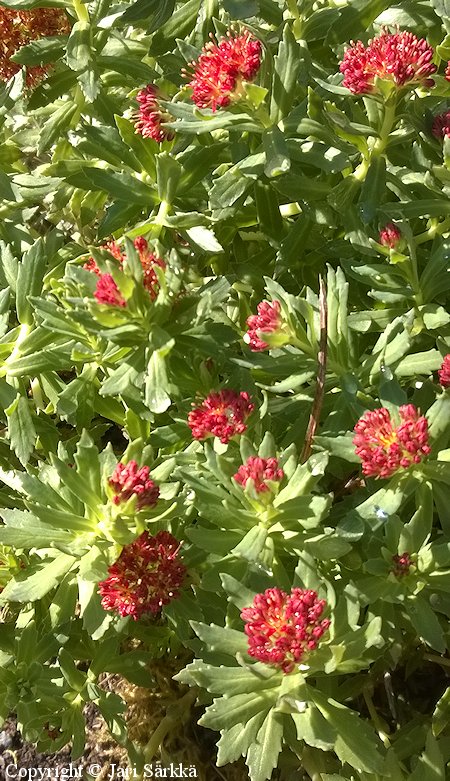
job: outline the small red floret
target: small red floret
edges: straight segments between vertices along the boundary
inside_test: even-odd
[[[255,596],[252,606],[242,610],[241,617],[246,623],[245,632],[248,638],[248,655],[262,662],[278,667],[285,673],[289,673],[317,647],[321,638],[330,625],[330,619],[320,619],[327,604],[325,600],[319,599],[316,591],[294,588],[289,595],[277,588],[271,588]]]
[[[173,117],[167,112],[163,110],[159,102],[159,91],[155,85],[149,84],[138,92],[136,99],[139,104],[139,109],[135,119],[135,132],[146,138],[150,138],[162,144],[165,140],[172,140],[175,136],[174,132],[163,127],[163,123],[173,121]]]
[[[248,330],[245,335],[244,339],[252,351],[261,351],[269,349],[270,345],[264,340],[264,335],[278,332],[282,324],[280,313],[281,311],[281,304],[277,301],[270,302],[264,301],[257,305],[257,314],[249,316],[246,322],[248,326]]]
[[[379,240],[382,245],[393,249],[396,247],[401,238],[401,233],[398,227],[394,223],[390,222],[385,225],[385,227],[379,231]]]
[[[420,463],[424,457],[430,453],[431,449],[428,443],[428,422],[424,416],[420,416],[419,412],[414,405],[410,404],[399,407],[399,413],[402,424],[394,426],[389,412],[386,408],[382,408],[366,412],[354,427],[355,435],[353,441],[356,453],[362,460],[362,468],[364,475],[379,478],[388,478],[401,468],[407,468],[414,464]]]
[[[407,84],[419,84],[429,87],[434,86],[434,81],[428,77],[437,71],[437,66],[432,62],[434,53],[432,48],[425,39],[420,39],[410,32],[397,32],[392,34],[385,28],[382,34],[370,41],[367,47],[360,41],[352,43],[346,51],[340,66],[340,70],[344,75],[343,85],[355,94],[367,94],[374,91],[376,77],[393,82],[398,89]]]
[[[397,554],[392,557],[393,566],[390,571],[398,578],[402,578],[410,573],[410,569],[413,564],[411,557],[409,553],[406,552],[398,556]]]
[[[433,135],[438,139],[442,139],[446,137],[450,137],[450,110],[435,116],[433,122],[431,130]]]
[[[262,52],[261,42],[248,31],[238,35],[230,31],[217,43],[213,40],[205,45],[197,61],[192,63],[194,70],[194,75],[188,86],[192,87],[192,100],[199,108],[210,108],[214,111],[219,107],[226,107],[234,100],[239,97],[239,90],[242,80],[249,81],[254,79],[260,67]]]
[[[115,494],[113,501],[116,505],[125,502],[134,495],[138,497],[136,508],[138,510],[156,505],[159,497],[159,489],[150,478],[150,470],[148,466],[139,467],[136,461],[132,460],[125,464],[119,462],[108,482]]]
[[[250,401],[248,392],[238,392],[227,389],[217,392],[211,393],[202,403],[199,407],[195,408],[189,413],[188,422],[194,438],[201,440],[211,435],[219,437],[222,443],[227,444],[233,436],[243,433],[247,428],[245,421],[254,409],[254,405]]]
[[[438,371],[439,381],[443,388],[450,388],[450,354],[447,354],[444,358],[441,366]]]
[[[135,621],[146,613],[156,614],[165,605],[179,596],[179,589],[185,580],[186,569],[179,555],[180,544],[168,531],[160,531],[153,537],[146,531],[132,543],[124,547],[118,560],[108,568],[108,577],[99,584],[99,592],[102,598],[101,603],[105,610],[115,610],[122,616],[131,616]]]
[[[126,307],[126,301],[122,296],[111,274],[99,274],[96,289],[94,293],[94,296],[99,303],[115,306]]]
[[[248,458],[245,464],[239,467],[238,471],[233,476],[234,480],[240,484],[245,489],[248,480],[252,480],[256,493],[265,493],[271,491],[271,486],[265,481],[280,482],[284,477],[284,471],[279,467],[278,460],[274,458],[265,459],[253,456]]]

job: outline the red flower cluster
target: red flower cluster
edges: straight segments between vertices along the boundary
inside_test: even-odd
[[[355,426],[355,436],[353,440],[357,455],[362,459],[362,468],[364,475],[379,478],[388,478],[401,468],[406,468],[421,461],[431,450],[428,443],[428,426],[427,419],[421,415],[414,405],[409,404],[399,407],[399,414],[402,422],[399,426],[394,427],[388,410],[384,408],[366,412]]]
[[[379,231],[379,240],[382,245],[393,249],[396,247],[401,238],[401,233],[397,226],[394,223],[390,222],[385,225],[385,227]]]
[[[188,424],[195,439],[201,440],[211,435],[219,437],[222,443],[227,444],[234,435],[241,434],[246,430],[245,419],[253,412],[254,407],[247,392],[238,392],[228,389],[209,394],[199,407],[193,409],[188,415]]]
[[[281,310],[281,304],[277,301],[270,302],[264,301],[257,305],[257,314],[249,316],[246,322],[248,326],[248,330],[244,336],[244,340],[249,346],[252,351],[261,351],[269,349],[270,345],[264,339],[264,335],[275,333],[281,329],[282,323],[280,314]]]
[[[351,42],[351,46],[346,50],[343,60],[340,65],[340,70],[344,75],[343,85],[355,94],[366,94],[374,91],[376,77],[394,82],[395,86],[400,88],[407,84],[419,83],[428,87],[433,86],[434,81],[428,77],[437,71],[437,67],[432,61],[434,52],[425,39],[419,39],[413,34],[409,32],[397,32],[391,35],[386,28],[381,35],[371,40],[366,48],[361,41]]]
[[[122,296],[117,285],[114,280],[111,274],[100,274],[94,294],[97,301],[102,304],[124,307],[126,306],[126,301]]]
[[[449,61],[446,68],[445,72],[445,76],[446,80],[450,81],[450,61]]]
[[[0,80],[7,81],[23,67],[19,64],[11,61],[11,57],[23,46],[42,37],[63,35],[68,33],[70,29],[68,18],[63,10],[54,8],[36,8],[29,10],[21,11],[0,6]],[[28,87],[35,87],[45,76],[51,65],[27,67],[26,83]]]
[[[138,467],[137,461],[131,460],[126,465],[121,462],[118,463],[111,477],[109,478],[108,483],[113,490],[115,494],[113,501],[116,505],[127,501],[134,495],[138,497],[136,506],[137,510],[153,506],[157,503],[159,496],[159,489],[149,477],[150,471],[149,466]]]
[[[393,566],[390,573],[394,574],[396,578],[401,578],[409,574],[411,566],[414,566],[409,553],[406,552],[400,555],[394,555],[392,559]]]
[[[139,110],[136,116],[135,127],[135,132],[146,138],[151,138],[159,143],[173,139],[175,135],[171,130],[163,128],[162,123],[173,121],[173,117],[162,109],[158,99],[159,93],[157,88],[154,84],[149,84],[138,92],[136,99],[139,104]]]
[[[134,241],[134,246],[138,252],[143,271],[143,284],[153,302],[157,298],[159,287],[159,282],[155,268],[158,267],[164,270],[166,268],[166,264],[164,260],[154,255],[148,247],[148,243],[144,237],[138,236]],[[108,251],[119,263],[121,267],[126,259],[126,255],[122,251],[119,245],[114,241],[110,241],[101,247]],[[82,268],[90,271],[100,277],[111,276],[102,274],[95,260],[91,256]],[[98,298],[99,286],[97,283],[97,289],[94,295],[101,303],[115,303],[111,301],[105,300],[103,294],[100,289],[100,299]],[[125,302],[119,305],[124,306]]]
[[[445,112],[435,116],[433,122],[431,130],[432,130],[432,133],[436,138],[441,139],[446,137],[450,137],[450,109]]]
[[[180,543],[168,531],[160,531],[153,537],[146,531],[132,543],[125,546],[118,560],[108,568],[108,577],[99,584],[99,592],[102,598],[101,604],[105,610],[115,610],[122,616],[131,616],[135,621],[145,613],[158,613],[162,607],[178,596],[180,588],[186,576],[186,569],[179,556]]]
[[[444,358],[441,366],[438,372],[439,379],[440,383],[443,388],[450,388],[450,354],[447,354]]]
[[[245,632],[248,637],[248,655],[263,662],[276,666],[285,673],[290,673],[309,653],[317,648],[320,639],[331,624],[330,620],[320,618],[327,604],[325,600],[319,600],[316,591],[293,588],[290,595],[277,588],[271,588],[255,596],[252,606],[242,610],[241,617],[246,623]]]
[[[210,108],[214,111],[219,107],[225,107],[239,97],[241,82],[254,79],[260,67],[261,62],[262,48],[261,42],[253,37],[249,30],[237,36],[231,31],[217,43],[212,40],[205,45],[197,61],[191,64],[194,70],[194,75],[188,86],[192,88],[192,100],[199,108]]]
[[[248,480],[252,479],[256,493],[263,493],[271,491],[271,488],[266,481],[280,482],[284,476],[284,471],[279,467],[277,458],[265,459],[253,456],[248,458],[245,464],[240,466],[237,472],[232,477],[245,489]]]

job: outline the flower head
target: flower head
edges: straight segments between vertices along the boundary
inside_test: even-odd
[[[145,613],[158,613],[162,607],[177,597],[186,575],[186,568],[179,556],[180,543],[168,531],[160,531],[153,537],[146,531],[132,543],[125,545],[117,561],[108,568],[108,577],[99,584],[99,592],[102,598],[101,603],[105,610],[115,610],[122,616],[131,616],[135,621]]]
[[[445,79],[449,81],[450,81],[450,61],[448,61],[448,63],[446,67],[445,74]]]
[[[434,52],[425,39],[419,39],[413,34],[409,32],[398,32],[391,34],[385,28],[381,35],[371,40],[367,47],[360,41],[354,43],[347,49],[340,65],[340,70],[344,75],[343,85],[355,94],[366,94],[376,91],[375,77],[392,82],[399,89],[407,84],[421,84],[428,87],[433,86],[434,81],[428,77],[437,71],[437,67],[432,61]]]
[[[227,444],[234,435],[242,434],[246,429],[245,419],[253,412],[254,407],[247,392],[238,392],[228,389],[209,394],[199,407],[195,408],[189,413],[188,422],[194,438],[201,440],[211,435],[219,437],[222,443]]]
[[[393,223],[389,221],[379,233],[379,237],[380,243],[384,246],[394,249],[400,241],[401,237],[401,233],[398,227]]]
[[[401,578],[409,574],[411,566],[414,566],[411,557],[409,553],[406,552],[400,555],[396,555],[392,556],[392,562],[393,566],[390,571],[396,578]]]
[[[289,334],[284,330],[284,323],[281,316],[281,304],[277,301],[270,302],[264,301],[257,305],[257,314],[249,316],[246,322],[248,326],[248,330],[244,336],[244,340],[249,346],[252,351],[261,351],[280,346],[287,343],[290,338]]]
[[[450,137],[450,109],[445,112],[435,116],[433,122],[431,130],[433,135],[438,139],[442,139],[446,137]]]
[[[126,301],[122,296],[111,274],[99,274],[97,284],[94,296],[99,303],[115,306],[126,307]]]
[[[329,619],[320,619],[327,602],[319,599],[316,591],[293,588],[290,595],[277,588],[271,588],[255,596],[252,606],[242,610],[241,617],[246,623],[245,632],[248,637],[248,654],[262,662],[276,666],[285,673],[290,673],[309,653],[317,648],[320,639],[331,624]]]
[[[355,426],[355,436],[353,440],[357,455],[362,459],[362,468],[364,475],[379,478],[387,478],[394,474],[398,469],[407,468],[414,464],[420,463],[424,456],[428,455],[431,450],[428,443],[428,426],[427,419],[421,415],[414,405],[409,404],[399,407],[400,425],[394,427],[389,411],[384,408],[366,412]]]
[[[149,84],[138,92],[136,99],[139,104],[139,109],[135,119],[135,132],[146,138],[151,138],[159,143],[163,143],[166,140],[172,140],[175,135],[172,131],[163,127],[163,123],[172,121],[173,117],[167,112],[163,110],[158,100],[159,94],[157,87],[153,84]]]
[[[193,77],[189,84],[192,89],[192,100],[199,108],[210,108],[214,111],[219,107],[225,107],[240,97],[240,88],[242,80],[249,81],[254,79],[261,65],[262,44],[248,31],[238,35],[228,30],[227,36],[223,38],[217,44],[213,39],[205,45],[197,61],[192,63],[194,70]]]
[[[164,260],[156,256],[149,248],[146,239],[142,236],[138,236],[134,241],[135,250],[137,250],[143,271],[143,284],[153,301],[157,297],[159,288],[159,280],[155,268],[166,269],[166,264]],[[101,249],[107,250],[119,263],[121,269],[126,260],[126,256],[119,245],[114,240],[102,245]],[[90,257],[87,262],[83,265],[83,268],[90,271],[98,276],[103,276],[94,258]]]
[[[148,466],[138,467],[137,461],[131,460],[126,465],[121,462],[118,463],[113,473],[107,482],[114,492],[113,503],[118,504],[126,502],[133,496],[137,496],[137,500],[136,509],[140,510],[146,507],[152,507],[157,503],[159,496],[159,489],[150,478],[150,470]]]
[[[62,9],[52,8],[37,8],[21,11],[0,6],[0,80],[7,81],[23,67],[18,63],[12,62],[11,57],[23,46],[42,37],[63,35],[68,33],[70,29],[68,18]],[[35,87],[45,76],[51,66],[36,66],[26,68],[26,83],[28,87]]]
[[[253,481],[254,490],[259,494],[262,493],[272,492],[272,487],[266,481],[277,483],[281,481],[284,477],[284,471],[279,467],[277,458],[265,459],[251,456],[247,460],[245,464],[240,466],[237,472],[233,476],[234,480],[240,484],[245,489],[249,480]]]
[[[439,381],[443,388],[450,388],[450,354],[447,354],[444,358],[441,366],[438,371]]]

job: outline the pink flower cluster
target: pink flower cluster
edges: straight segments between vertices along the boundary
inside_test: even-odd
[[[434,86],[434,81],[429,77],[437,71],[437,66],[432,62],[434,53],[432,48],[425,39],[419,39],[410,32],[402,32],[390,33],[385,28],[381,35],[371,40],[366,47],[361,41],[351,42],[351,46],[347,49],[340,65],[340,70],[344,75],[343,85],[355,94],[367,94],[373,92],[375,88],[375,78],[392,81],[396,87],[400,88],[407,84],[421,84],[428,87]]]
[[[265,481],[274,482],[280,482],[284,477],[284,471],[279,467],[278,460],[274,458],[265,459],[253,456],[248,458],[245,464],[240,466],[237,472],[233,476],[234,480],[240,484],[245,490],[248,480],[252,480],[256,493],[265,493],[271,491],[271,486]]]
[[[167,266],[164,260],[154,255],[149,248],[147,240],[142,236],[138,236],[134,241],[134,246],[138,252],[143,272],[143,285],[149,294],[152,301],[157,298],[159,287],[159,281],[155,270],[156,266],[164,270]],[[90,271],[99,277],[94,295],[99,303],[117,306],[126,306],[126,302],[123,298],[111,274],[102,274],[95,260],[91,256],[82,268]],[[101,247],[108,251],[119,263],[121,268],[126,259],[126,255],[122,251],[119,245],[114,241],[110,241]]]
[[[168,531],[160,531],[153,537],[146,531],[132,543],[124,547],[118,560],[108,568],[108,577],[99,584],[99,592],[102,598],[101,603],[104,609],[117,611],[122,617],[129,616],[136,620],[146,613],[158,613],[162,607],[180,595],[178,590],[183,583],[186,575],[186,568],[179,556],[180,543]]]
[[[163,127],[163,123],[172,121],[173,117],[168,113],[163,110],[159,102],[159,92],[157,86],[150,84],[138,92],[136,99],[139,104],[139,109],[136,117],[135,126],[135,132],[146,138],[150,138],[159,143],[173,139],[175,135],[172,131]]]
[[[225,444],[229,442],[232,437],[245,431],[247,427],[245,421],[254,409],[254,405],[250,401],[250,395],[246,392],[238,392],[228,389],[209,394],[199,407],[194,408],[188,415],[188,424],[195,439],[201,440],[209,436],[219,437],[221,442]]]
[[[152,507],[157,503],[159,496],[159,489],[150,478],[150,470],[148,466],[138,467],[137,461],[131,460],[126,464],[119,462],[108,482],[110,487],[114,493],[113,502],[117,505],[126,502],[133,496],[137,496],[137,500],[136,509],[140,510],[146,507]]]
[[[384,228],[380,230],[379,237],[380,243],[384,246],[394,249],[397,245],[401,238],[401,233],[398,227],[394,223],[390,222],[386,224]]]
[[[444,358],[441,367],[438,372],[439,379],[440,383],[443,388],[450,388],[450,354],[447,354]]]
[[[194,70],[193,76],[188,86],[192,88],[192,100],[199,108],[210,108],[214,111],[219,107],[226,107],[235,99],[239,97],[239,91],[242,80],[249,81],[254,79],[260,67],[261,62],[262,48],[261,42],[248,31],[238,35],[230,31],[217,43],[213,40],[205,45],[197,61],[190,64]]]
[[[285,673],[290,673],[309,653],[317,648],[319,641],[332,622],[328,619],[320,619],[327,604],[325,600],[319,599],[316,591],[293,588],[289,595],[277,588],[271,588],[255,596],[252,606],[242,610],[241,617],[246,623],[245,632],[248,638],[248,654],[255,659],[277,667]]]
[[[282,323],[280,314],[281,310],[281,304],[277,301],[270,302],[264,301],[257,305],[257,314],[249,316],[246,322],[248,326],[248,330],[244,336],[244,340],[249,346],[252,351],[261,351],[269,349],[270,345],[264,340],[264,335],[275,333],[280,330]]]
[[[393,568],[392,566],[391,572],[395,577],[400,578],[404,577],[410,573],[410,569],[413,564],[411,557],[409,553],[406,552],[400,555],[397,554],[392,557]]]
[[[386,408],[382,408],[367,412],[358,422],[354,428],[355,434],[353,441],[357,455],[362,459],[362,468],[364,475],[379,478],[388,478],[401,468],[407,468],[414,464],[420,463],[424,456],[428,455],[431,449],[428,443],[428,426],[427,419],[421,415],[414,405],[410,404],[399,407],[400,425],[394,426],[389,412]]]

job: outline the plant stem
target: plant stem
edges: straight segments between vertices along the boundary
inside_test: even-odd
[[[79,0],[73,0],[73,7],[75,12],[77,16],[78,21],[85,21],[89,22],[89,15],[87,7]]]
[[[324,398],[325,382],[327,362],[327,337],[328,315],[326,292],[325,283],[320,276],[319,281],[320,288],[319,295],[320,331],[320,339],[318,359],[318,369],[315,394],[312,408],[307,430],[305,441],[300,458],[300,462],[303,463],[307,460],[311,452],[312,444],[319,421]]]
[[[381,720],[375,708],[373,703],[372,698],[367,689],[364,689],[363,692],[364,699],[372,721],[381,740],[386,748],[389,748],[391,744],[388,735],[386,734],[384,725]]]
[[[427,660],[441,665],[445,667],[450,667],[450,659],[441,657],[434,654],[424,653],[423,658]]]
[[[435,238],[435,236],[444,234],[445,232],[450,231],[450,216],[444,219],[440,224],[435,220],[429,229],[415,237],[415,242],[416,246],[422,244]]]
[[[145,764],[151,762],[168,733],[189,718],[190,714],[190,707],[195,701],[197,695],[195,690],[189,690],[170,710],[162,720],[145,747],[143,753]],[[144,777],[143,772],[139,777],[138,781],[142,781]]]

